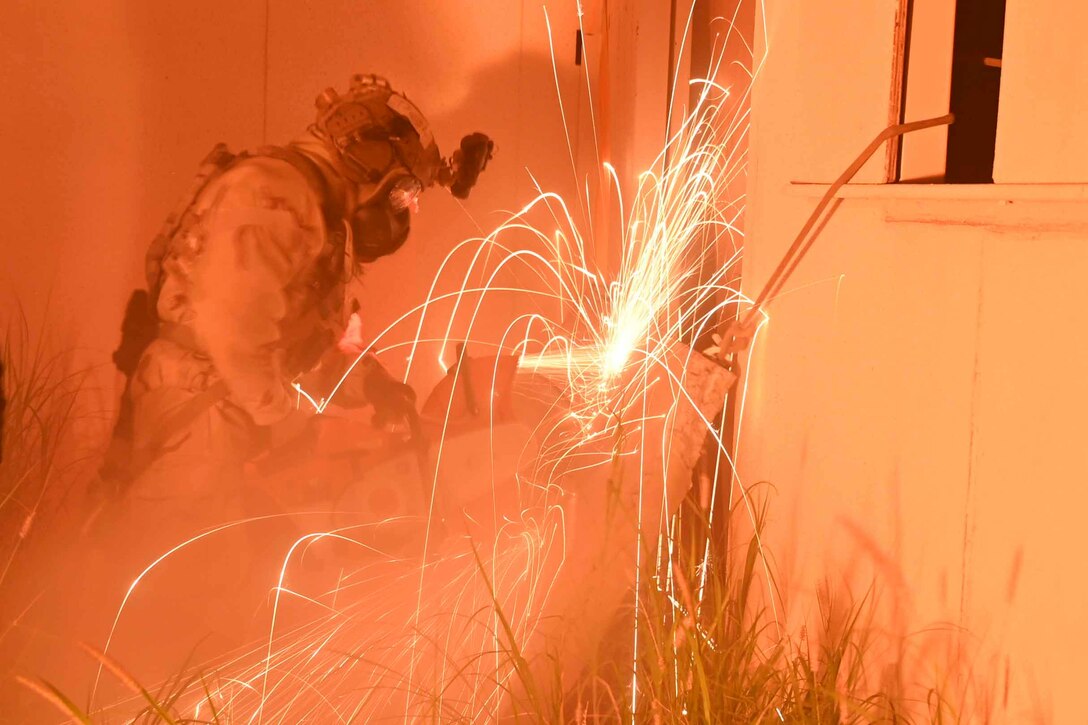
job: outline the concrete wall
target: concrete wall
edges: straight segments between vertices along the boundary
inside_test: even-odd
[[[961,687],[992,702],[996,721],[1027,722],[1030,714],[1051,714],[1054,722],[1079,722],[1088,717],[1075,664],[1088,644],[1088,588],[1081,551],[1088,465],[1079,444],[1082,412],[1088,405],[1086,324],[1088,313],[1085,187],[1077,186],[858,186],[844,189],[842,202],[786,289],[767,309],[770,319],[752,354],[739,446],[742,483],[772,482],[775,486],[769,547],[776,557],[784,596],[799,616],[815,614],[815,585],[824,580],[834,592],[850,585],[859,595],[874,578],[885,594],[881,628],[904,635],[906,653],[931,655],[943,648],[955,656],[944,668],[949,695]],[[781,2],[766,3],[767,62],[756,87],[744,284],[749,294],[756,294],[826,187],[791,183],[831,181],[887,122],[895,1]],[[1012,81],[1002,92],[1002,131],[1007,142],[1015,108],[1047,107],[1060,127],[1082,128],[1086,120],[1066,98],[1062,77],[1028,70],[1039,58],[1009,49],[1003,71],[1010,79],[1032,73],[1032,96]],[[998,141],[1004,179],[1071,181],[1062,168],[1036,156],[1014,155]],[[1020,43],[1024,10],[1010,0],[1008,43]],[[1051,148],[1055,139],[1023,129],[1040,148]],[[971,633],[959,647],[946,642],[960,626]],[[879,181],[881,169],[871,164],[857,181]]]

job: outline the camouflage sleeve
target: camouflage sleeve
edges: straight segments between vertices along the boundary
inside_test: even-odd
[[[289,309],[288,285],[311,266],[325,242],[319,202],[300,173],[283,161],[260,158],[247,161],[225,174],[212,191],[216,195],[203,217],[204,249],[193,274],[192,301],[194,331],[230,391],[230,398],[248,412],[258,425],[268,425],[283,419],[293,409],[296,398],[290,389],[284,365],[280,324],[286,317],[299,311]]]

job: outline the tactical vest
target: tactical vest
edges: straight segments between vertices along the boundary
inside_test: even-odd
[[[308,319],[298,321],[298,330],[290,331],[288,338],[297,338],[308,329],[316,336],[319,332],[319,320],[333,313],[343,302],[332,295],[350,271],[343,268],[345,236],[342,231],[344,216],[342,195],[332,189],[316,162],[297,150],[287,147],[266,146],[251,152],[234,153],[220,142],[205,157],[191,183],[150,244],[145,259],[145,273],[148,289],[134,291],[127,305],[123,322],[121,344],[113,355],[115,366],[130,379],[145,349],[160,333],[157,308],[164,277],[164,263],[175,246],[199,220],[195,205],[206,188],[241,161],[261,157],[278,159],[288,163],[300,173],[321,202],[322,215],[331,249],[319,260],[312,282],[313,303],[308,307]],[[315,339],[309,342],[293,339],[294,347],[310,352],[296,355],[289,366],[300,372],[316,361],[321,348],[330,341]]]
[[[294,321],[293,329],[285,331],[285,344],[296,352],[284,362],[297,373],[305,372],[335,340],[323,323],[332,313],[340,311],[343,301],[338,294],[349,270],[344,269],[346,235],[342,231],[344,216],[342,196],[330,187],[316,162],[293,148],[263,147],[254,152],[232,153],[221,143],[216,145],[202,162],[191,184],[150,245],[144,262],[148,290],[134,290],[127,304],[122,324],[121,342],[113,357],[114,364],[127,377],[119,412],[99,476],[104,493],[117,496],[142,472],[173,433],[182,429],[229,393],[222,380],[183,404],[152,436],[147,451],[133,451],[133,416],[131,384],[141,358],[152,341],[169,332],[160,328],[157,309],[164,276],[164,263],[174,246],[199,220],[195,207],[203,191],[236,164],[248,158],[269,157],[287,162],[300,172],[320,200],[327,239],[331,247],[319,260],[311,284],[310,302],[302,318]]]

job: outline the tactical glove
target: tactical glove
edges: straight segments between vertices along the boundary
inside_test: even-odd
[[[369,403],[374,406],[375,412],[372,421],[376,427],[403,422],[407,417],[415,414],[416,394],[411,387],[394,379],[380,364],[375,364],[366,376],[364,383],[364,392]]]

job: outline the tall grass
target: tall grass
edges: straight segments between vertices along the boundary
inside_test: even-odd
[[[538,669],[524,659],[522,644],[513,640],[512,628],[505,624],[498,640],[505,646],[500,655],[514,672],[515,683],[507,685],[511,709],[502,722],[588,725],[592,723],[793,723],[809,725],[859,725],[865,723],[957,723],[966,721],[936,684],[914,683],[927,693],[924,699],[909,701],[899,687],[885,679],[873,687],[875,673],[870,670],[871,619],[877,604],[870,592],[860,598],[821,596],[817,630],[794,639],[777,635],[768,610],[759,603],[760,583],[754,537],[736,550],[728,565],[714,567],[707,578],[701,605],[696,599],[695,557],[671,567],[673,594],[652,586],[639,601],[643,612],[638,651],[631,651],[630,616],[617,616],[593,667],[565,691],[558,686],[563,678],[557,667]],[[89,713],[44,680],[24,678],[22,683],[52,703],[61,712],[78,722],[232,723],[231,715],[217,710],[205,673],[180,673],[153,693],[102,653],[84,648],[134,694],[127,716],[119,720],[117,704],[107,709],[113,716]],[[432,722],[467,723],[473,720],[448,705],[431,713]],[[202,717],[194,718],[191,706],[193,693],[203,693]],[[636,708],[632,709],[632,661],[635,665]],[[190,705],[185,716],[179,706],[184,692]],[[486,563],[476,560],[481,578],[487,578]],[[507,621],[496,603],[499,623]]]
[[[132,725],[140,724],[185,725],[225,725],[217,710],[206,680],[198,673],[180,673],[164,682],[153,694],[119,663],[98,649],[81,643],[80,648],[127,690],[132,694],[131,705],[123,721]],[[91,725],[116,721],[120,718],[103,714],[94,714],[89,707],[82,707],[48,681],[40,678],[17,676],[17,681],[38,696],[71,721]],[[203,690],[206,698],[204,702],[206,714],[198,718],[181,716],[177,710],[178,701],[186,693],[195,689]],[[115,712],[119,708],[109,708]]]
[[[818,589],[817,612],[795,637],[779,626],[769,603],[761,558],[768,554],[759,546],[767,524],[768,507],[765,498],[750,522],[742,504],[729,511],[713,534],[701,507],[690,498],[676,521],[674,556],[660,557],[656,541],[644,541],[646,561],[658,561],[638,599],[637,626],[633,608],[616,613],[592,664],[564,689],[555,685],[565,679],[554,658],[537,668],[523,660],[524,647],[514,642],[497,598],[493,603],[503,629],[499,637],[517,685],[508,688],[511,701],[510,721],[530,723],[653,723],[794,723],[808,725],[836,725],[991,722],[990,704],[963,691],[964,663],[925,655],[909,662],[902,635],[878,627],[883,612],[876,583],[859,594],[825,583]],[[486,565],[477,559],[480,575],[486,579]],[[775,583],[773,596],[783,601]],[[706,559],[708,537],[712,556]]]
[[[718,538],[705,579],[701,581],[707,527],[696,504],[687,503],[681,517],[687,517],[687,535],[680,537],[673,561],[657,568],[641,596],[636,650],[631,611],[617,613],[592,666],[570,681],[558,670],[558,658],[541,663],[526,661],[527,642],[518,642],[489,579],[487,562],[473,549],[476,571],[491,595],[501,649],[498,656],[514,679],[505,683],[509,709],[501,722],[588,725],[592,723],[793,723],[810,725],[858,725],[870,723],[956,723],[968,720],[943,688],[940,667],[933,682],[903,682],[903,662],[886,662],[889,649],[876,646],[882,635],[874,625],[880,607],[875,586],[856,597],[847,591],[822,587],[814,623],[794,638],[779,630],[767,602],[767,591],[756,536],[767,525],[767,504],[758,508],[754,527],[736,509],[716,524],[727,532]],[[231,710],[218,710],[207,684],[207,673],[180,673],[153,693],[104,654],[84,648],[133,694],[126,723],[233,722]],[[108,708],[114,719],[82,710],[46,681],[26,679],[22,682],[75,721],[112,722],[120,711],[116,704]],[[473,721],[449,702],[430,711],[429,721],[462,723]],[[202,701],[203,717],[193,719],[193,695]],[[656,542],[647,542],[648,560],[653,561]],[[190,705],[184,717],[179,706],[183,700]],[[492,652],[475,655],[481,659],[495,656]],[[440,691],[432,699],[442,702]]]
[[[32,535],[40,529],[43,516],[56,510],[68,492],[73,479],[69,476],[76,461],[71,438],[86,372],[72,369],[70,354],[50,352],[46,334],[32,334],[24,315],[18,313],[7,325],[0,350],[0,361],[3,367],[4,426],[2,430],[0,472],[0,587],[4,586],[16,557]]]
[[[718,523],[730,532],[720,542],[700,587],[705,547],[697,535],[683,543],[671,564],[664,564],[639,599],[638,649],[634,650],[633,616],[619,616],[593,671],[584,673],[577,686],[564,694],[562,709],[573,723],[633,722],[644,723],[799,723],[817,725],[859,725],[863,723],[961,723],[962,717],[936,682],[911,682],[909,688],[886,676],[889,665],[874,640],[880,637],[874,625],[879,606],[875,586],[857,598],[845,590],[836,594],[826,585],[820,591],[816,622],[795,638],[779,631],[769,606],[756,535],[766,524],[767,505],[762,506],[747,536],[737,535],[738,511],[728,511],[728,521]],[[683,515],[696,520],[689,530],[707,530],[697,508],[686,503]],[[926,692],[923,699],[909,699],[905,692]],[[892,671],[900,672],[900,663],[891,663]]]

